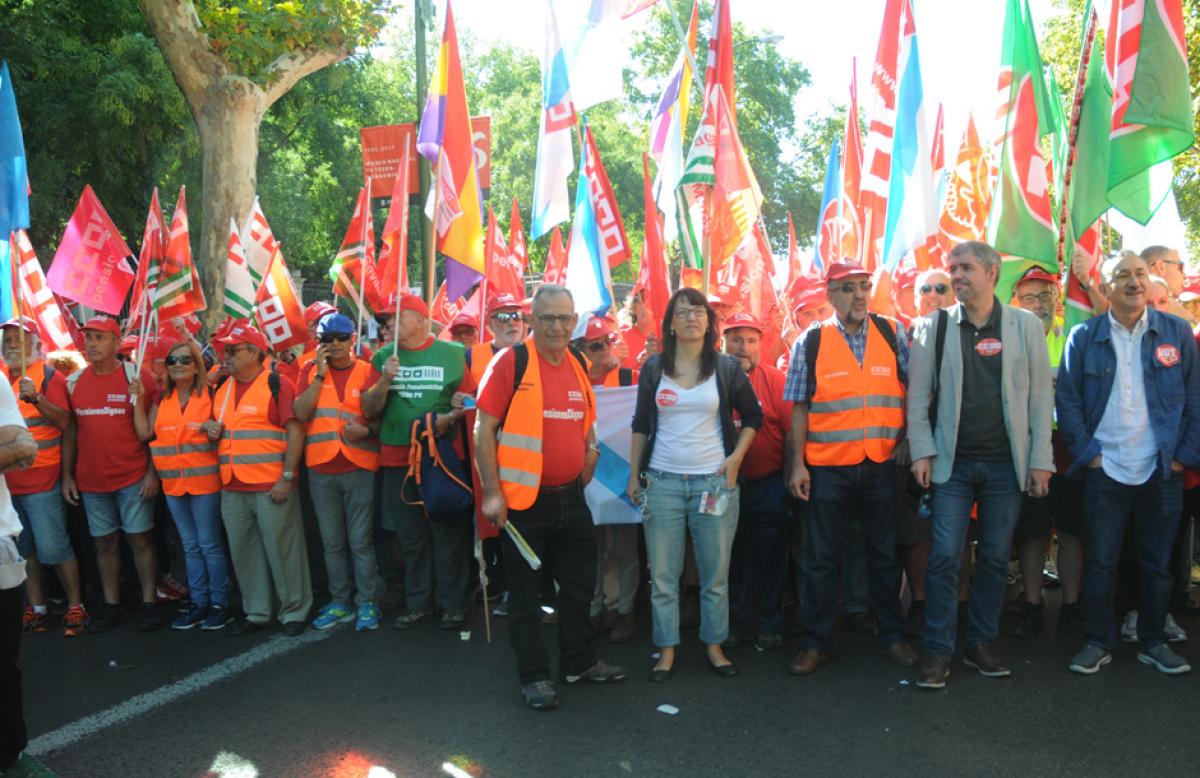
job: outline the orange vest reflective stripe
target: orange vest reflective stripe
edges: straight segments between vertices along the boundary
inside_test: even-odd
[[[487,367],[496,352],[492,342],[478,343],[469,349],[470,355],[469,366],[475,381],[476,387],[480,385]]]
[[[20,401],[20,376],[13,377],[12,372],[5,367],[5,373],[11,384],[19,409],[32,436],[37,444],[38,450],[35,461],[31,468],[58,466],[61,464],[61,451],[62,431],[45,419],[35,405]],[[26,377],[32,380],[38,392],[41,392],[45,379],[45,362],[35,362],[26,366]]]
[[[860,367],[835,320],[831,319],[824,325],[815,367],[815,390],[809,405],[807,442],[804,456],[811,466],[850,466],[866,461],[884,462],[891,458],[904,425],[904,388],[899,379],[896,356],[874,323],[869,320],[862,325],[867,327],[867,340],[863,363]]]
[[[263,369],[236,403],[232,397],[226,403],[226,396],[235,389],[236,379],[227,379],[214,398],[214,408],[225,408],[224,427],[218,451],[222,484],[229,484],[235,475],[240,482],[247,484],[272,485],[282,477],[287,446],[285,429],[269,421],[269,408],[272,398],[268,381],[270,370]]]
[[[343,438],[343,431],[346,423],[363,416],[360,393],[372,366],[363,360],[355,360],[346,383],[346,396],[339,401],[335,382],[330,374],[323,380],[312,419],[306,424],[305,461],[309,467],[332,461],[340,451],[355,465],[368,471],[377,471],[380,461],[380,447],[377,437],[353,443]]]
[[[172,496],[211,494],[220,490],[222,483],[217,460],[217,443],[209,440],[199,426],[213,418],[212,401],[206,390],[190,397],[185,408],[181,410],[178,390],[173,390],[171,394],[159,402],[154,428],[155,438],[150,445],[150,451],[165,494]]]
[[[501,486],[508,508],[516,510],[528,509],[536,501],[541,479],[543,460],[543,415],[545,410],[540,372],[540,358],[532,337],[525,341],[529,356],[526,369],[513,396],[498,437],[498,467]],[[595,399],[587,376],[583,368],[570,353],[564,353],[564,360],[573,368],[584,396],[585,409],[581,433],[585,439],[595,420]]]

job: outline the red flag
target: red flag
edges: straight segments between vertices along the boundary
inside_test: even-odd
[[[446,327],[461,311],[463,299],[459,298],[455,301],[449,301],[445,280],[443,281],[437,291],[430,312],[431,318]]]
[[[661,324],[671,294],[669,271],[665,254],[662,222],[655,203],[652,180],[649,171],[649,155],[643,153],[645,235],[638,277],[632,293],[636,295],[640,292],[642,300],[652,315],[656,332],[661,339]]]
[[[887,0],[877,51],[876,63],[872,71],[871,84],[875,99],[868,127],[866,148],[859,203],[863,225],[863,238],[862,263],[866,269],[873,271],[879,261],[886,224],[886,217],[890,187],[891,155],[895,132],[895,119],[898,107],[899,69],[902,16],[905,0]]]
[[[754,227],[759,218],[762,195],[737,133],[734,111],[721,90],[715,90],[712,105],[715,129],[713,166],[714,172],[714,184],[709,201],[709,252],[710,272],[715,272],[734,253]]]
[[[942,192],[941,182],[945,175],[944,126],[943,104],[939,103],[932,144],[931,161],[935,191]],[[913,252],[916,267],[922,270],[932,267],[946,267],[946,258],[939,236],[940,230],[936,230],[928,236],[924,245],[916,247]]]
[[[161,269],[165,246],[167,230],[159,201],[157,187],[152,191],[152,197],[147,216],[130,307],[129,329],[139,323],[148,300],[152,299]]]
[[[91,188],[87,184],[68,224],[47,276],[50,288],[64,297],[96,310],[115,315],[120,313],[136,275],[125,258],[133,255]]]
[[[527,267],[528,259],[527,246],[517,200],[514,196],[513,200],[509,231],[509,251],[519,268],[523,275]]]
[[[161,268],[152,299],[160,321],[167,321],[174,318],[181,318],[206,308],[206,303],[192,257],[185,189],[181,187],[172,219],[169,238]]]
[[[67,320],[69,316],[64,314],[47,283],[40,264],[24,230],[18,230],[13,236],[11,249],[15,277],[18,284],[22,315],[28,315],[38,323],[40,339],[48,350],[72,348],[73,341]]]
[[[861,187],[863,158],[863,149],[858,110],[856,60],[852,64],[853,74],[850,86],[850,102],[846,122],[842,161],[841,256],[858,258],[860,262],[863,244],[862,235]]]
[[[599,238],[601,256],[607,260],[610,270],[631,259],[631,248],[626,235],[616,198],[597,148],[591,128],[585,124],[583,130],[586,146],[584,157],[584,170],[587,180],[595,215],[596,226]]]
[[[360,298],[359,290],[360,284],[364,287],[366,308],[370,311],[386,310],[386,301],[380,291],[374,270],[375,260],[373,219],[370,206],[369,186],[360,189],[354,212],[341,248],[335,257],[329,272],[333,285],[332,291],[334,295],[346,298],[351,304],[357,306]]]
[[[774,272],[774,263],[771,250],[760,226],[756,223],[751,234],[746,238],[720,272],[718,278],[721,284],[731,287],[734,298],[740,301],[742,307],[765,324],[773,308],[777,305],[776,296],[771,280]]]
[[[256,316],[259,326],[275,351],[306,343],[308,339],[308,331],[303,307],[293,285],[281,252],[277,246],[256,295]]]
[[[375,275],[380,293],[385,297],[410,287],[407,268],[409,167],[410,161],[409,139],[406,138],[404,151],[397,170],[387,218],[382,233],[383,247],[376,266]]]
[[[563,247],[560,229],[556,226],[552,232],[551,241],[543,273],[542,283],[561,284],[565,282],[567,263],[567,254]]]
[[[505,243],[504,237],[496,221],[494,213],[489,205],[487,239],[486,243],[487,295],[489,299],[498,294],[505,293],[510,294],[517,299],[523,299],[525,295],[525,286],[520,267]]]

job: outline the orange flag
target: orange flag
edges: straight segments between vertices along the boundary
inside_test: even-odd
[[[939,221],[938,240],[942,251],[946,256],[960,242],[968,240],[984,240],[991,197],[989,158],[982,145],[972,116],[969,120],[954,166],[951,170]]]
[[[277,246],[256,295],[256,316],[259,326],[275,351],[306,343],[309,337],[303,309],[280,250]]]
[[[652,315],[656,332],[661,338],[661,324],[671,294],[669,270],[665,254],[662,222],[655,203],[652,181],[649,172],[649,155],[643,153],[645,234],[638,277],[632,293],[641,293],[643,301]]]
[[[392,192],[388,215],[382,231],[382,248],[376,267],[375,277],[382,296],[386,298],[398,290],[407,290],[410,286],[407,269],[408,217],[408,198],[410,161],[409,140],[406,139],[404,153],[398,167]]]

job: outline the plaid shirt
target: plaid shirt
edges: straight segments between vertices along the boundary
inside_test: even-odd
[[[814,390],[809,374],[805,347],[809,331],[816,327],[823,326],[823,322],[813,324],[795,341],[790,361],[784,392],[784,401],[808,403]],[[868,322],[855,334],[849,334],[835,315],[832,320],[844,338],[859,365],[863,364],[867,340],[867,327],[872,326]],[[909,341],[903,325],[895,321],[896,331],[898,376],[902,384],[907,385],[907,379],[909,356]]]

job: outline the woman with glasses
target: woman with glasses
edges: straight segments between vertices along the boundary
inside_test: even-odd
[[[701,636],[712,672],[727,677],[738,673],[721,648],[729,632],[728,572],[739,507],[738,472],[763,417],[758,400],[736,358],[717,352],[717,316],[699,291],[683,287],[671,297],[663,320],[663,351],[647,360],[640,375],[638,398],[632,425],[631,472],[626,493],[642,506],[652,589],[653,638],[661,653],[649,677],[655,682],[667,681],[673,671],[679,639],[678,583],[683,564],[685,531],[692,539],[701,585]],[[741,418],[740,431],[732,418],[735,409]]]
[[[172,623],[172,629],[185,630],[198,626],[203,630],[221,630],[230,621],[228,560],[221,531],[221,480],[218,467],[217,444],[208,438],[201,425],[213,419],[213,405],[202,357],[195,341],[190,339],[167,346],[165,359],[166,379],[160,402],[148,409],[145,402],[135,403],[134,410],[135,430],[142,441],[151,441],[150,450],[170,512],[178,530],[184,551],[192,607]]]

